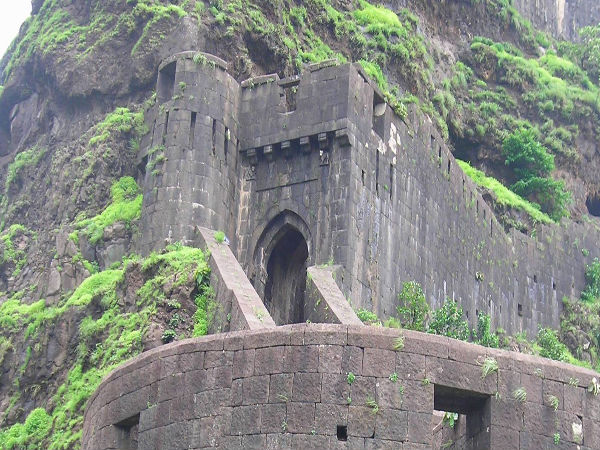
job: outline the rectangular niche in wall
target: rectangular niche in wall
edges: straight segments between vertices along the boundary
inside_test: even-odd
[[[434,384],[434,415],[439,423],[434,428],[433,444],[435,449],[487,450],[491,449],[489,432],[491,419],[490,402],[490,395]],[[455,413],[456,420],[453,427],[450,426],[451,420],[443,420],[444,413]]]
[[[140,415],[137,414],[114,425],[117,431],[117,450],[138,450],[138,428]]]
[[[175,82],[176,62],[171,62],[173,63],[168,64],[159,72],[158,77],[158,91],[157,95],[159,104],[169,100],[173,97]]]
[[[383,98],[375,91],[373,94],[373,112],[372,125],[373,129],[380,138],[384,140],[385,128],[385,114],[387,106]]]

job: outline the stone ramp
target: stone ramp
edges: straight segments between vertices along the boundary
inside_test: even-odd
[[[330,323],[361,326],[362,322],[358,317],[342,293],[335,280],[335,276],[340,273],[341,266],[312,266],[307,269],[307,281],[305,299],[305,318],[311,322],[318,323]]]
[[[198,227],[199,245],[203,248],[207,248],[210,253],[209,264],[211,271],[210,285],[215,289],[215,299],[221,304],[221,309],[217,315],[215,324],[211,326],[210,332],[248,330],[256,330],[266,328],[275,327],[276,325],[230,248],[226,243],[218,243],[215,238],[215,231],[207,228]]]

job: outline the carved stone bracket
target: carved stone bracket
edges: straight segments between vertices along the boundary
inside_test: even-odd
[[[329,165],[330,157],[329,151],[325,150],[320,150],[320,165],[323,166]]]
[[[273,147],[272,145],[266,145],[263,150],[263,154],[267,160],[268,162],[272,161],[274,156]]]
[[[349,128],[345,128],[341,129],[335,131],[335,137],[338,143],[341,147],[351,146],[354,145],[354,137],[352,133],[347,129]]]
[[[309,153],[311,150],[310,141],[309,137],[301,137],[299,142],[300,144],[301,150],[305,153]]]
[[[256,165],[258,161],[257,152],[258,151],[254,148],[251,148],[246,151],[246,155],[250,164],[252,165]]]
[[[281,149],[284,154],[285,157],[289,159],[290,158],[292,157],[291,144],[291,142],[289,141],[283,141],[281,144]]]

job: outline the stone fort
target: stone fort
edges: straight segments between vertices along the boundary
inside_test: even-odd
[[[463,173],[430,120],[412,107],[405,118],[398,117],[384,100],[384,96],[358,65],[328,61],[310,66],[299,76],[283,79],[271,74],[238,83],[227,71],[227,63],[209,54],[185,51],[164,61],[159,67],[156,105],[145,115],[151,132],[145,137],[138,165],[144,173],[139,249],[144,255],[175,241],[210,249],[211,281],[221,308],[211,336],[174,343],[144,353],[108,376],[87,405],[83,438],[83,449],[195,449],[204,448],[477,449],[600,448],[600,399],[593,394],[597,373],[556,362],[419,333],[362,326],[352,307],[368,308],[384,318],[395,313],[396,297],[404,281],[420,281],[431,307],[440,307],[447,297],[459,301],[472,327],[480,313],[490,314],[495,325],[511,334],[524,331],[534,336],[539,326],[558,327],[563,296],[576,296],[584,288],[584,265],[592,260],[600,237],[597,232],[574,223],[539,227],[535,239],[512,229],[506,232],[472,181]],[[460,413],[459,424],[452,430],[440,429],[434,410]],[[481,368],[486,357],[498,362],[498,370],[484,376]],[[224,231],[227,243],[215,240],[215,230]],[[526,400],[514,393],[526,391]]]

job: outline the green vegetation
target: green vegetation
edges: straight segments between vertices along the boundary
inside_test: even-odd
[[[510,134],[503,142],[503,153],[506,158],[506,165],[512,169],[519,180],[510,187],[517,194],[525,197],[534,198],[539,205],[541,210],[549,215],[553,220],[558,221],[561,217],[568,216],[566,206],[570,199],[570,194],[564,190],[564,182],[554,180],[549,177],[550,173],[555,168],[554,158],[541,143],[537,141],[536,133],[531,129],[519,129]]]
[[[108,114],[103,121],[97,124],[95,128],[95,134],[89,139],[88,146],[93,146],[108,140],[111,135],[116,132],[121,133],[125,135],[130,134],[137,136],[141,136],[147,133],[148,130],[144,122],[144,114],[142,110],[135,112],[130,111],[127,107],[118,107],[113,112]]]
[[[527,399],[527,394],[526,390],[522,387],[520,387],[513,392],[513,395],[514,399],[521,403],[525,403]]]
[[[468,162],[457,160],[457,163],[461,168],[476,184],[492,191],[497,196],[495,200],[498,204],[508,206],[526,212],[534,221],[542,223],[552,223],[553,221],[548,215],[539,210],[539,206],[532,203],[526,200],[506,187],[496,179],[487,176],[481,171],[472,167]]]
[[[586,288],[582,291],[581,296],[581,300],[587,303],[594,303],[600,301],[600,260],[596,257],[591,264],[587,265],[585,273],[586,283]]]
[[[28,229],[24,226],[20,224],[12,224],[9,228],[0,234],[0,241],[4,244],[0,248],[0,265],[9,264],[14,264],[13,276],[18,276],[24,266],[27,262],[27,257],[26,248],[23,248],[19,245],[15,245],[15,239],[22,236],[28,239],[32,238],[37,240],[37,234]]]
[[[447,298],[443,306],[432,313],[432,318],[428,328],[428,332],[434,334],[441,335],[465,341],[469,339],[470,335],[469,327],[467,321],[463,319],[463,309],[453,300]]]
[[[380,322],[378,316],[374,313],[368,310],[364,309],[357,309],[356,313],[359,319],[364,323],[370,325],[376,324],[380,324]]]
[[[36,146],[16,154],[13,162],[8,166],[5,184],[5,194],[8,194],[10,187],[17,181],[18,181],[21,174],[27,167],[36,167],[45,154],[46,150],[37,146]]]
[[[139,219],[141,212],[141,207],[143,198],[140,189],[132,177],[121,177],[111,188],[111,203],[104,209],[102,213],[92,218],[79,221],[75,225],[76,228],[81,230],[87,237],[92,245],[96,243],[103,237],[104,229],[118,221],[122,221],[129,227],[135,221]]]
[[[217,231],[214,233],[214,237],[215,241],[219,244],[222,244],[225,240],[226,237],[224,232],[222,231]]]
[[[12,43],[8,51],[10,57],[2,75],[4,80],[9,78],[15,66],[24,64],[35,55],[46,55],[62,49],[78,51],[77,61],[85,58],[117,37],[133,35],[140,36],[132,47],[131,54],[133,56],[141,50],[156,47],[165,36],[158,32],[154,33],[156,26],[159,22],[180,18],[188,14],[183,8],[174,4],[165,5],[156,0],[129,0],[108,11],[105,2],[98,2],[91,6],[87,23],[77,23],[59,0],[45,0],[38,13],[28,18],[23,25],[19,38]],[[133,33],[141,29],[141,33]]]
[[[560,361],[567,361],[569,352],[566,346],[561,342],[560,342],[556,331],[549,328],[541,328],[538,333],[536,343],[539,347],[539,352],[540,356]]]
[[[498,348],[500,344],[498,334],[491,331],[491,319],[490,315],[486,314],[480,313],[478,319],[477,328],[472,331],[473,337],[474,342],[485,347]]]
[[[419,283],[412,281],[403,283],[402,289],[398,297],[399,304],[397,307],[397,312],[401,326],[404,328],[419,331],[425,331],[427,318],[429,313],[429,307],[427,303],[422,289]]]
[[[89,277],[68,297],[55,306],[48,306],[44,300],[31,304],[22,303],[23,292],[16,293],[9,299],[0,305],[0,325],[5,333],[16,333],[23,332],[26,340],[34,337],[44,329],[49,329],[69,311],[75,308],[89,314],[78,325],[79,345],[66,379],[56,392],[50,403],[54,406],[47,410],[39,408],[31,412],[24,422],[0,431],[0,448],[8,450],[27,448],[46,448],[50,450],[60,450],[74,446],[80,441],[85,402],[97,387],[104,376],[120,364],[143,350],[143,338],[158,307],[164,307],[168,302],[165,296],[165,285],[174,286],[191,282],[203,291],[209,271],[206,260],[206,256],[201,250],[172,244],[162,253],[154,253],[144,260],[129,258],[118,268],[104,271]],[[136,309],[128,309],[123,302],[119,302],[117,294],[130,264],[138,265],[146,281],[136,294]],[[91,315],[99,306],[101,310],[100,316]],[[0,344],[0,348],[6,348],[9,344]],[[36,353],[35,345],[29,354]],[[18,390],[18,379],[14,386]]]
[[[498,365],[497,361],[492,357],[486,357],[482,363],[482,373],[481,378],[485,378],[489,375],[493,373],[497,373],[499,368]]]

